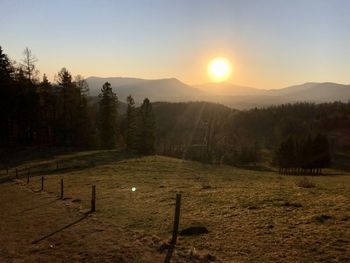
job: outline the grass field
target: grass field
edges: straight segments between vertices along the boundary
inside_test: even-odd
[[[217,262],[350,262],[350,173],[338,171],[327,171],[328,175],[308,177],[315,186],[311,188],[298,187],[299,176],[281,176],[269,169],[257,171],[226,166],[216,166],[158,156],[135,158],[126,158],[116,151],[99,151],[75,153],[22,163],[18,167],[22,181],[9,181],[2,170],[0,189],[0,262],[162,262],[166,253],[161,251],[162,244],[171,237],[176,192],[182,193],[182,202],[180,222],[180,230],[190,226],[205,226],[210,232],[206,234],[179,237],[173,262],[205,262],[209,258],[215,257]],[[96,185],[97,199],[95,213],[85,215],[90,208],[91,185]],[[64,200],[59,199],[60,181],[63,177],[65,187]],[[41,175],[45,175],[45,190],[39,192]],[[29,185],[24,182],[28,166],[31,174]],[[10,171],[11,178],[15,176],[14,167]],[[57,159],[60,166],[56,170]],[[137,187],[133,193],[131,187]]]

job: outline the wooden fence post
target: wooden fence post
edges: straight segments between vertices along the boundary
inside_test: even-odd
[[[92,186],[92,190],[91,205],[91,212],[95,212],[96,208],[95,204],[96,202],[96,186],[94,185]]]
[[[60,195],[61,199],[63,199],[64,193],[64,189],[63,178],[61,178],[61,191]]]
[[[164,261],[164,263],[169,263],[171,259],[174,249],[176,244],[178,231],[180,214],[181,200],[181,194],[177,193],[176,196],[176,203],[174,219],[173,231],[172,238],[169,249],[168,249],[166,257]]]
[[[45,190],[44,189],[44,176],[42,176],[41,179],[41,191]]]

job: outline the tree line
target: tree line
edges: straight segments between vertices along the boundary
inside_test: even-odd
[[[134,100],[130,94],[127,98],[127,105],[126,114],[122,117],[120,122],[118,122],[119,115],[118,112],[118,98],[113,91],[110,83],[106,82],[103,86],[99,98],[98,136],[101,148],[115,148],[118,146],[125,149],[129,152],[143,154],[145,155],[154,154],[155,150],[155,122],[151,103],[148,98],[145,98],[141,106],[136,108]]]
[[[316,136],[317,140],[313,142],[313,147],[321,141],[326,145],[325,140],[328,144],[324,153],[331,159],[339,158],[333,163],[345,167],[347,162],[342,156],[347,156],[350,152],[350,145],[347,139],[350,128],[350,103],[335,102],[318,104],[312,103],[295,103],[241,111],[229,108],[219,104],[203,102],[174,103],[158,102],[153,104],[158,130],[156,144],[156,153],[182,158],[196,160],[208,163],[224,163],[232,165],[254,165],[259,163],[279,165],[276,159],[280,146],[290,137],[297,137],[298,151],[291,155],[303,156],[305,161],[305,155],[299,148],[302,144],[310,145]],[[287,173],[319,173],[321,168],[331,165],[330,160],[316,166],[294,164],[295,169],[283,167],[280,172]],[[288,158],[289,153],[281,158]],[[314,151],[311,155],[317,155]],[[319,139],[320,135],[323,139]]]
[[[232,118],[241,112],[227,107],[220,104],[204,102],[184,102],[176,103],[158,102],[154,104],[156,120],[158,130],[156,144],[156,149],[157,153],[185,159],[195,160],[207,163],[238,165],[244,165],[258,162],[260,158],[260,143],[252,136],[241,135],[239,127],[236,126]]]
[[[310,135],[306,136],[290,136],[285,140],[280,143],[280,145],[275,153],[275,163],[278,165],[280,174],[294,174],[298,175],[303,174],[314,174],[318,175],[322,173],[322,168],[326,168],[330,166],[331,162],[330,148],[328,141],[327,136],[319,133],[315,136]]]
[[[48,146],[86,149],[101,148],[105,149],[119,147],[135,153],[148,154],[154,153],[155,125],[151,102],[146,98],[140,107],[136,107],[132,97],[128,96],[128,114],[122,116],[118,110],[119,104],[117,95],[113,91],[110,83],[104,83],[97,101],[88,96],[89,89],[87,83],[83,77],[79,75],[73,78],[72,74],[64,67],[55,75],[55,83],[50,83],[44,73],[42,80],[39,80],[39,72],[36,67],[37,58],[33,55],[30,49],[26,48],[23,53],[23,58],[20,63],[10,60],[0,46],[0,103],[1,107],[0,118],[0,148],[8,148],[30,146]]]

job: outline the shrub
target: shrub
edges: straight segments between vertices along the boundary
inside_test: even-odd
[[[303,177],[303,178],[297,181],[296,184],[298,187],[307,188],[314,188],[316,185],[307,178],[305,177]]]

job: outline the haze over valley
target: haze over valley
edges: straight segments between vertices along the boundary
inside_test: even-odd
[[[145,79],[116,77],[105,78],[97,77],[90,77],[86,79],[90,90],[89,96],[97,96],[103,83],[109,82],[121,101],[125,102],[128,95],[132,95],[137,103],[141,103],[146,96],[153,101],[181,102],[192,101],[205,101],[221,103],[227,106],[239,109],[247,109],[257,107],[263,107],[285,103],[306,102],[312,102],[316,103],[340,101],[347,102],[350,98],[350,85],[327,82],[322,83],[310,82],[278,89],[261,89],[234,85],[227,82],[213,83],[192,86],[184,83],[179,80],[174,78],[149,80]]]

